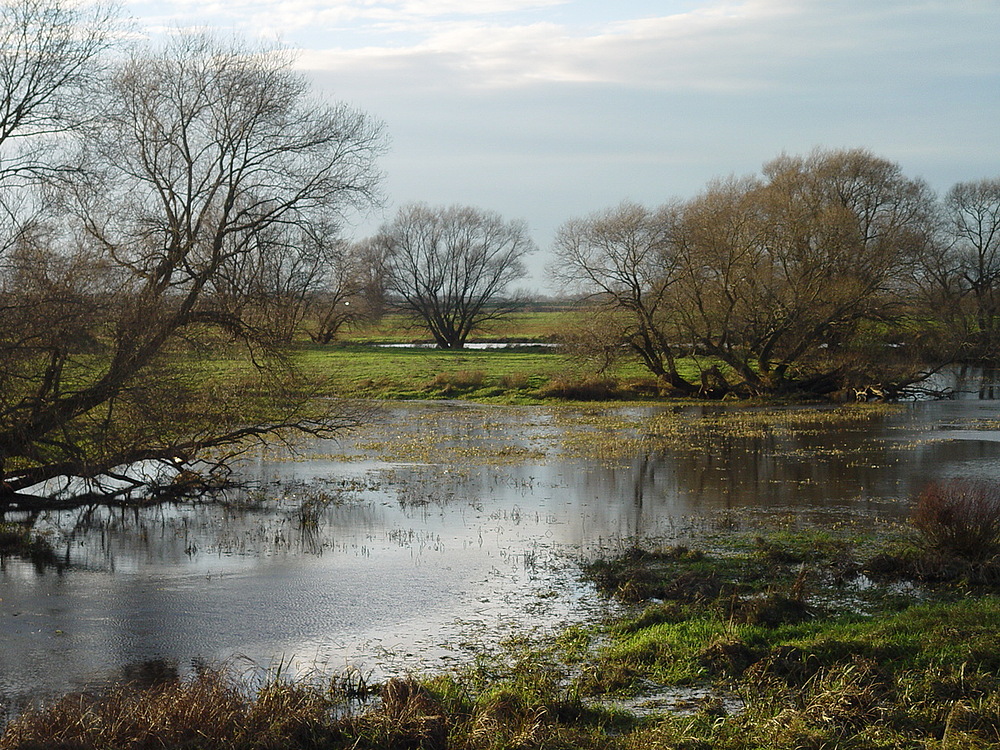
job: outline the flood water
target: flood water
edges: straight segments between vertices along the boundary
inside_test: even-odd
[[[56,695],[154,663],[186,674],[201,664],[282,665],[295,671],[356,669],[375,679],[390,673],[445,668],[522,629],[549,630],[594,616],[606,606],[577,575],[574,560],[637,535],[679,538],[726,518],[729,523],[772,514],[821,522],[858,514],[904,519],[908,498],[932,479],[955,477],[1000,478],[1000,409],[996,402],[968,400],[863,409],[844,422],[835,410],[779,413],[754,409],[493,407],[451,403],[396,404],[384,409],[373,426],[349,438],[306,445],[296,457],[278,454],[255,457],[239,470],[248,488],[221,503],[170,504],[138,509],[84,508],[39,514],[33,526],[50,540],[60,564],[47,566],[7,557],[0,568],[0,708],[8,711],[30,698]]]

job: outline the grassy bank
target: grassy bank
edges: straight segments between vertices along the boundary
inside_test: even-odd
[[[446,675],[396,678],[379,687],[343,677],[288,680],[277,674],[252,685],[226,672],[206,671],[197,676],[68,697],[52,706],[24,714],[5,729],[0,748],[399,748],[498,750],[509,748],[588,748],[721,750],[860,748],[986,748],[1000,745],[1000,568],[991,541],[976,554],[956,554],[956,547],[914,527],[866,522],[834,527],[716,528],[688,546],[648,544],[621,548],[583,566],[603,595],[627,603],[629,615],[592,628],[574,627],[545,643],[511,640],[501,652]]]
[[[386,399],[425,399],[458,398],[488,403],[539,403],[551,400],[574,400],[593,401],[645,399],[661,395],[657,383],[637,363],[623,362],[605,372],[597,373],[594,365],[557,350],[526,346],[522,348],[448,351],[424,348],[388,348],[359,344],[318,345],[299,343],[289,351],[285,365],[276,364],[275,373],[288,372],[284,379],[304,397],[328,397]],[[190,388],[224,387],[228,382],[241,386],[255,377],[251,362],[244,356],[221,347],[210,352],[183,352],[175,355],[176,367],[183,369]]]

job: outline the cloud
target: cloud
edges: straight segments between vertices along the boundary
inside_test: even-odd
[[[998,62],[985,59],[992,49],[985,31],[1000,19],[998,12],[976,2],[943,3],[894,0],[862,4],[845,0],[756,0],[704,2],[685,12],[619,19],[597,27],[544,21],[515,24],[492,17],[438,18],[430,11],[453,5],[449,0],[430,1],[418,4],[426,13],[422,19],[405,26],[410,43],[372,44],[357,48],[348,44],[303,50],[301,68],[341,72],[394,71],[407,80],[405,84],[473,89],[530,86],[545,82],[614,84],[649,90],[749,93],[788,87],[819,88],[837,81],[851,83],[892,75],[905,79],[910,68],[924,68],[977,55],[976,64],[995,70]],[[397,28],[390,12],[382,28],[387,33]],[[400,13],[402,7],[382,5],[382,9]],[[940,54],[928,56],[927,51],[936,48]]]
[[[1000,24],[1000,4],[993,0],[480,0],[290,0],[279,2],[200,3],[175,0],[156,4],[160,20],[241,29],[278,38],[299,51],[297,66],[326,94],[348,102],[384,121],[394,146],[384,161],[387,194],[394,205],[414,201],[473,203],[529,220],[542,245],[561,220],[630,198],[650,204],[696,193],[713,176],[750,173],[781,152],[804,153],[815,147],[867,147],[944,190],[955,181],[1000,174],[1000,102],[995,95],[1000,74],[994,31]]]
[[[544,9],[567,4],[573,0],[477,0],[473,3],[460,0],[254,0],[206,3],[195,0],[132,0],[129,6],[140,18],[155,19],[155,25],[171,20],[175,25],[224,26],[228,28],[241,28],[253,34],[259,34],[262,29],[267,29],[286,39],[303,31],[334,30],[341,26],[364,27],[386,31],[400,30],[435,19],[496,16]]]

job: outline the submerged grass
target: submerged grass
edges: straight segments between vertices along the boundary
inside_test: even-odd
[[[606,629],[606,642],[581,680],[581,689],[594,694],[649,692],[654,685],[706,685],[741,696],[741,712],[713,716],[707,705],[701,715],[688,718],[665,716],[655,729],[642,729],[635,734],[668,747],[745,748],[838,748],[993,747],[1000,739],[1000,601],[993,586],[969,587],[967,578],[945,586],[920,577],[920,566],[898,569],[879,583],[863,575],[870,562],[889,547],[915,558],[926,554],[903,529],[874,536],[845,530],[809,529],[728,538],[724,548],[705,554],[682,548],[636,549],[590,564],[589,573],[607,595],[648,603],[638,613]],[[903,606],[893,591],[903,582],[914,588]],[[863,593],[867,610],[863,614],[857,601]]]
[[[61,560],[57,555],[54,548],[48,539],[32,530],[28,524],[6,523],[0,523],[0,561],[7,557],[13,557],[29,561],[40,571],[50,567],[58,569],[64,566],[66,560]]]

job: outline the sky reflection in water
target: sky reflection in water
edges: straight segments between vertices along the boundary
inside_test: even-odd
[[[908,512],[904,500],[932,478],[953,476],[1000,477],[1000,439],[995,402],[959,401],[910,405],[844,425],[829,421],[790,430],[758,419],[752,430],[714,433],[700,445],[648,440],[638,450],[612,436],[661,429],[646,421],[656,409],[569,410],[538,407],[494,408],[452,403],[395,405],[386,409],[383,424],[352,438],[310,446],[304,458],[260,457],[241,470],[254,489],[228,504],[166,505],[135,510],[89,508],[41,515],[35,527],[48,532],[67,568],[38,570],[28,563],[8,558],[0,570],[0,696],[13,703],[29,695],[57,694],[143,661],[163,658],[185,672],[201,661],[243,660],[264,666],[281,660],[299,670],[356,668],[372,674],[444,667],[521,628],[548,629],[595,614],[603,604],[577,578],[572,558],[635,535],[680,536],[726,517],[742,521],[756,514],[783,513],[809,519],[831,519],[858,512],[901,518]],[[697,407],[673,408],[680,423],[704,415]]]

